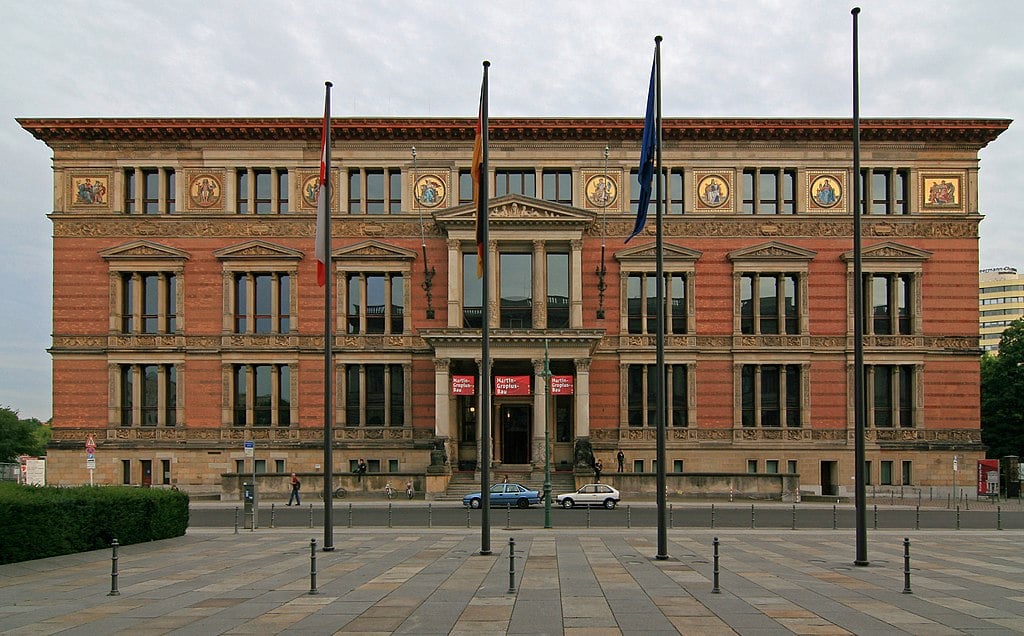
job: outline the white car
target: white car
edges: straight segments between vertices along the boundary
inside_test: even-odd
[[[619,491],[605,484],[586,484],[575,492],[566,494],[558,495],[556,499],[559,505],[567,509],[579,506],[601,505],[607,509],[614,509],[620,500],[620,495]]]

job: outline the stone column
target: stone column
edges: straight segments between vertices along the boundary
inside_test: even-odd
[[[535,468],[543,469],[544,464],[545,432],[550,426],[548,419],[549,414],[548,403],[547,379],[544,375],[544,358],[532,360],[534,371],[534,409],[533,426],[531,439],[532,461]]]
[[[451,238],[447,242],[448,265],[447,314],[447,328],[460,328],[463,324],[463,300],[462,287],[464,274],[463,269],[463,261],[460,241]]]
[[[435,372],[435,437],[450,438],[452,426],[451,417],[451,398],[449,394],[449,388],[451,384],[450,373],[450,360],[446,358],[442,358],[434,360]]]
[[[575,408],[575,438],[586,438],[590,436],[590,428],[589,424],[590,416],[589,402],[590,397],[589,390],[589,375],[590,359],[586,358],[575,359],[576,375],[574,396]]]
[[[582,263],[582,254],[583,244],[581,240],[573,240],[570,245],[571,249],[570,260],[570,283],[569,298],[570,306],[569,324],[571,329],[580,329],[584,327],[583,316],[582,283],[583,278]]]

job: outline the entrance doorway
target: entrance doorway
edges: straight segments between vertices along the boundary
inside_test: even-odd
[[[820,482],[822,495],[827,496],[834,496],[838,494],[837,473],[837,463],[834,461],[820,461]]]
[[[512,404],[504,404],[499,406],[499,418],[498,429],[501,445],[500,462],[507,464],[525,464],[530,463],[531,443],[531,409],[530,405]]]

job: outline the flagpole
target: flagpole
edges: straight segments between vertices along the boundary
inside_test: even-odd
[[[488,168],[489,137],[488,130],[488,70],[491,62],[484,60],[483,65],[483,77],[481,95],[480,115],[482,158],[479,174],[478,221],[480,225],[479,238],[482,248],[482,328],[480,401],[481,405],[480,419],[481,425],[481,555],[491,555],[490,536],[490,498],[489,493],[491,453],[491,378],[489,342],[490,333],[489,324],[489,306],[490,286],[488,208],[489,191]]]
[[[862,268],[861,229],[861,201],[859,84],[858,19],[860,8],[856,7],[852,9],[853,35],[853,202],[853,264],[854,383],[855,473],[856,543],[856,556],[854,564],[860,566],[868,566],[866,528],[865,455],[865,403],[863,340],[864,324],[864,296]]]
[[[657,381],[656,404],[656,447],[657,467],[656,476],[658,519],[658,541],[656,559],[662,560],[668,559],[667,545],[666,474],[665,466],[666,448],[666,388],[665,365],[665,292],[663,243],[662,134],[660,46],[663,38],[659,34],[655,39],[655,55],[656,133],[657,137],[655,183],[656,237],[656,282],[657,310],[656,365]]]
[[[330,95],[332,83],[328,80],[325,85],[324,146],[322,153],[326,175],[320,187],[324,190],[320,194],[326,202],[326,212],[324,216],[324,256],[326,260],[326,274],[324,288],[324,432],[323,462],[324,470],[323,484],[324,492],[324,532],[323,551],[333,551],[333,436],[332,427],[333,343],[331,323],[332,288],[333,280],[331,273],[331,181],[330,176],[331,150]]]

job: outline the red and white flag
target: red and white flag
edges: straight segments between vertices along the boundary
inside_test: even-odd
[[[327,271],[329,258],[329,235],[328,231],[330,208],[330,139],[331,135],[330,124],[330,85],[326,88],[320,168],[318,187],[317,214],[315,245],[315,255],[317,262],[317,284],[322,287],[326,284]]]

